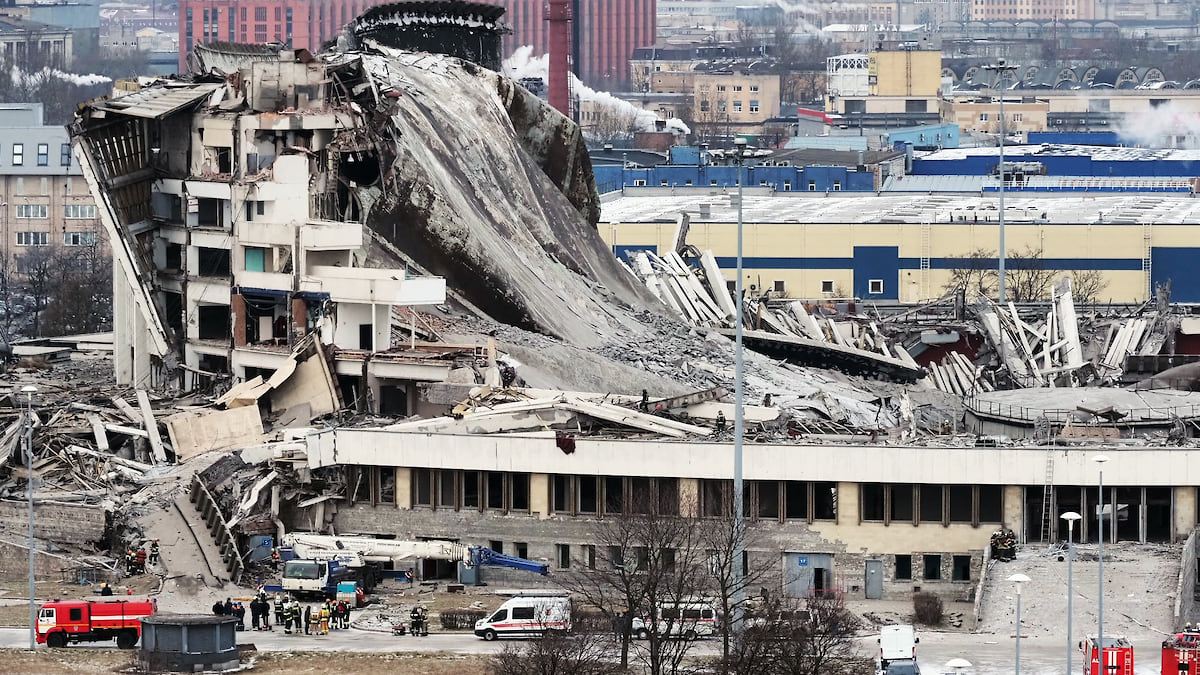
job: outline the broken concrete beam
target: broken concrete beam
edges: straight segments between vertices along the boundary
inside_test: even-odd
[[[130,423],[140,424],[143,422],[143,417],[127,402],[119,396],[111,398],[117,410],[121,412]]]
[[[157,423],[146,391],[138,389],[137,396],[144,419],[145,428],[147,432],[154,458],[157,463],[167,463],[167,457],[160,437]]]
[[[121,425],[107,423],[109,424],[104,424],[104,428],[109,431],[120,434],[144,438],[148,438],[148,432],[143,430]]]
[[[104,453],[108,453],[110,449],[108,442],[107,435],[102,421],[98,415],[89,415],[88,419],[91,425],[98,449]]]
[[[199,454],[214,450],[222,450],[263,443],[263,428],[258,406],[244,406],[227,410],[202,413],[189,411],[175,414],[163,419],[178,460],[182,461]]]

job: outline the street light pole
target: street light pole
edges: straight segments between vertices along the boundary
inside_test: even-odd
[[[999,194],[999,252],[998,265],[999,287],[999,302],[1002,306],[1006,301],[1006,267],[1005,212],[1004,199],[1005,195],[1004,148],[1005,139],[1004,92],[1006,80],[1005,73],[1016,70],[1018,66],[1014,64],[1007,64],[1005,58],[999,58],[996,64],[983,66],[984,70],[998,73],[998,77],[1000,93],[999,102],[999,175],[1000,179]]]
[[[1098,598],[1098,640],[1097,651],[1099,668],[1098,672],[1106,672],[1104,667],[1105,661],[1104,656],[1105,642],[1103,626],[1104,584],[1103,560],[1104,556],[1104,508],[1103,465],[1110,459],[1104,455],[1098,455],[1092,459],[1100,465],[1098,484],[1098,518],[1099,534],[1098,557],[1098,575],[1099,579]]]
[[[1073,613],[1073,560],[1074,556],[1073,539],[1073,529],[1075,522],[1083,517],[1077,512],[1067,512],[1059,516],[1068,523],[1068,583],[1067,606],[1067,675],[1071,675],[1072,671],[1073,651],[1073,633],[1072,629]]]
[[[1015,583],[1017,596],[1016,621],[1015,658],[1014,675],[1020,675],[1020,641],[1022,636],[1021,617],[1022,584],[1031,581],[1029,577],[1019,572],[1008,577],[1008,581]]]
[[[735,299],[735,400],[734,423],[734,490],[733,501],[734,519],[733,588],[734,592],[731,622],[731,629],[735,637],[740,637],[742,626],[742,604],[744,600],[744,571],[742,563],[744,547],[744,511],[743,457],[744,415],[743,409],[744,389],[743,327],[743,178],[747,139],[739,137],[734,140],[738,170],[737,178],[738,182],[737,231]]]
[[[34,496],[33,428],[32,405],[32,396],[38,389],[31,385],[26,385],[20,390],[27,395],[25,446],[25,452],[28,465],[27,487],[29,518],[28,516],[29,538],[28,546],[29,584],[30,650],[36,650],[36,623],[37,609],[35,599],[35,540],[34,535],[35,527]]]

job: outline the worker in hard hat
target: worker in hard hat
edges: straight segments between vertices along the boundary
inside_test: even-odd
[[[148,561],[151,565],[158,565],[160,554],[158,539],[153,539],[150,546]]]

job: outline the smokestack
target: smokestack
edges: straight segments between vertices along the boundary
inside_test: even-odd
[[[550,105],[566,116],[571,117],[571,100],[569,86],[570,35],[572,18],[570,0],[549,0],[547,19],[549,23],[549,67],[548,98]]]

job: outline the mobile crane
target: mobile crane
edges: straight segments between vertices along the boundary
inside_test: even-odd
[[[335,594],[339,581],[353,581],[362,586],[364,591],[370,592],[381,578],[398,576],[404,572],[384,568],[403,560],[428,559],[455,561],[461,563],[459,576],[472,578],[477,585],[479,576],[462,574],[464,569],[477,569],[483,566],[500,566],[529,571],[544,575],[548,573],[548,564],[513,556],[509,556],[481,546],[470,546],[445,540],[410,541],[379,539],[371,537],[324,535],[305,533],[288,533],[283,539],[279,554],[284,562],[282,585],[284,591],[300,594]]]

